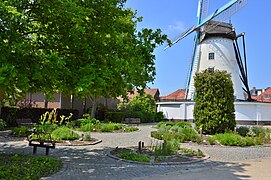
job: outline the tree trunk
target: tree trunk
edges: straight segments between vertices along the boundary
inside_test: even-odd
[[[4,98],[4,91],[0,89],[0,119],[2,117],[1,114],[1,110],[3,103],[2,105]]]
[[[90,117],[93,118],[95,118],[97,105],[97,97],[95,96],[88,96],[88,97],[90,100],[92,104],[91,115]]]

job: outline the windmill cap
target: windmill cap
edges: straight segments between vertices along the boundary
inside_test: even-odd
[[[232,24],[223,22],[215,21],[211,21],[207,23],[204,25],[200,32],[201,32],[200,37],[200,42],[201,42],[206,39],[212,37],[221,37],[230,39],[234,40],[236,37],[236,33],[234,28]]]

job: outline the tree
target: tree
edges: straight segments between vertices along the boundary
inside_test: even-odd
[[[195,96],[194,119],[197,129],[202,128],[203,132],[208,134],[223,133],[228,130],[233,130],[236,125],[234,110],[234,93],[233,86],[230,73],[229,75],[226,71],[217,71],[205,70],[204,72],[196,74],[195,79],[195,87],[196,91]]]
[[[154,62],[155,58],[153,52],[155,48],[166,40],[166,35],[161,34],[161,30],[142,29],[141,31],[136,31],[136,26],[143,18],[137,17],[135,12],[128,8],[124,7],[126,0],[61,0],[25,0],[21,1],[11,0],[3,6],[11,6],[25,18],[26,26],[19,27],[23,32],[19,34],[24,36],[32,49],[32,51],[26,50],[26,52],[31,52],[38,57],[37,62],[33,62],[28,69],[35,69],[34,75],[35,79],[26,80],[24,84],[31,85],[26,91],[30,90],[35,91],[45,90],[52,91],[60,91],[64,93],[77,95],[83,97],[88,96],[93,103],[93,111],[95,108],[97,96],[110,97],[126,96],[126,92],[131,92],[135,88],[143,90],[146,86],[146,84],[154,80],[155,72]],[[41,80],[38,84],[34,81]],[[29,58],[32,62],[34,58]]]
[[[132,99],[128,106],[129,110],[137,112],[141,112],[146,113],[144,112],[151,113],[156,112],[156,103],[154,98],[149,94],[144,94],[142,95],[138,95],[132,98]]]

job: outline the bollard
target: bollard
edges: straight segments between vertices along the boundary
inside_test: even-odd
[[[162,145],[162,153],[165,154],[166,154],[166,141],[164,141]]]
[[[142,149],[141,145],[141,141],[139,141],[138,144],[138,150],[140,154]]]
[[[202,139],[203,134],[202,136],[202,128],[200,128],[200,136]]]

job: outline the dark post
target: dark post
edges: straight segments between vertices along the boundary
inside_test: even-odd
[[[142,147],[141,146],[141,141],[139,141],[138,145],[138,149],[141,154]]]

